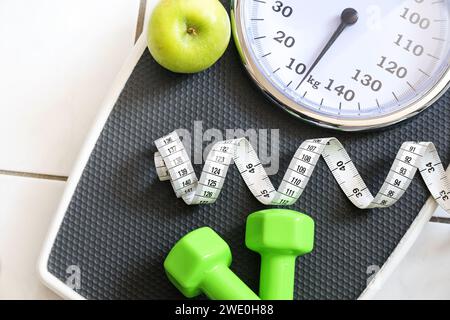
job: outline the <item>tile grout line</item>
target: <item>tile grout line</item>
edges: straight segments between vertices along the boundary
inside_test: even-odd
[[[446,224],[450,224],[450,218],[434,217],[433,216],[430,220],[430,222],[437,223]]]
[[[145,17],[146,5],[146,0],[140,0],[138,15],[137,23],[136,27],[135,38],[135,44],[142,33],[143,31]]]
[[[64,182],[68,180],[68,176],[62,176],[46,174],[37,173],[25,172],[17,171],[5,170],[1,170],[0,168],[0,175],[31,178],[47,180],[64,181]]]

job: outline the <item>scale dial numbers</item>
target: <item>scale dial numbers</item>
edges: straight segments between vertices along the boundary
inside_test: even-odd
[[[248,69],[258,84],[282,105],[304,118],[323,125],[353,130],[384,126],[415,114],[442,93],[447,85],[450,54],[449,31],[450,0],[435,1],[431,0],[351,0],[341,1],[329,0],[317,1],[295,0],[236,0],[234,11],[236,22],[235,31],[237,41]],[[358,15],[349,17],[357,20],[346,25],[335,39],[333,38],[342,21],[345,8]]]

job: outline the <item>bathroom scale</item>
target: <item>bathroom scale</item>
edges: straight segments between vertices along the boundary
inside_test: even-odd
[[[268,161],[266,168],[274,185],[280,185],[292,157],[302,142],[309,139],[335,137],[342,143],[368,187],[374,192],[380,189],[399,149],[405,141],[433,141],[445,168],[450,162],[450,92],[446,92],[429,107],[416,116],[392,126],[377,126],[376,130],[350,131],[335,130],[336,123],[320,121],[330,116],[318,115],[314,121],[299,119],[299,106],[286,104],[281,106],[276,96],[261,92],[261,85],[242,63],[242,54],[231,41],[223,57],[211,68],[198,74],[184,75],[171,73],[157,64],[148,52],[145,27],[106,98],[69,179],[39,260],[39,272],[44,284],[66,299],[185,299],[170,282],[164,271],[163,262],[170,249],[186,233],[203,226],[210,226],[228,242],[233,256],[231,268],[252,290],[258,292],[260,257],[245,247],[245,222],[249,213],[267,208],[252,195],[236,167],[230,166],[222,191],[214,204],[189,206],[181,199],[176,198],[170,183],[159,180],[154,160],[156,149],[154,141],[174,131],[190,136],[190,150],[200,151],[231,132],[243,134],[254,131],[266,147],[265,151]],[[390,207],[361,210],[349,201],[323,160],[319,160],[314,173],[299,200],[288,208],[307,213],[316,223],[315,247],[314,252],[298,259],[296,269],[295,299],[371,299],[399,263],[437,208],[423,180],[417,174],[400,200]],[[198,175],[204,164],[201,157],[192,166]],[[275,4],[274,12],[288,16],[291,9],[278,8]],[[156,1],[151,0],[147,6],[147,19]],[[313,106],[318,100],[312,97],[304,107]],[[230,7],[228,1],[222,1],[226,8]],[[283,82],[273,81],[273,87]]]

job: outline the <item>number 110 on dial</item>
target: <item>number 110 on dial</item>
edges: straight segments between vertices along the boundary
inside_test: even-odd
[[[382,127],[399,122],[422,111],[446,91],[450,82],[449,61],[450,57],[449,32],[450,0],[349,0],[345,1],[327,0],[316,1],[300,0],[234,0],[232,7],[235,39],[245,65],[252,78],[263,91],[289,112],[303,119],[323,126],[352,131]]]

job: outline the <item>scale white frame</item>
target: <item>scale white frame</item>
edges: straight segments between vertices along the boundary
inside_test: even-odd
[[[59,279],[54,276],[47,268],[49,256],[66,212],[76,188],[91,154],[107,120],[136,65],[147,48],[147,41],[146,37],[149,14],[153,9],[158,0],[148,0],[146,6],[146,11],[144,23],[144,31],[139,37],[135,45],[113,83],[109,92],[103,102],[96,120],[86,140],[67,182],[66,188],[51,225],[38,262],[38,272],[43,283],[49,288],[65,299],[83,300],[87,299],[76,292]],[[365,290],[358,299],[369,299],[373,298],[410,249],[424,227],[429,221],[438,207],[436,202],[430,197],[427,201],[406,233],[395,249],[382,267],[376,274]],[[450,175],[450,167],[447,171]]]

